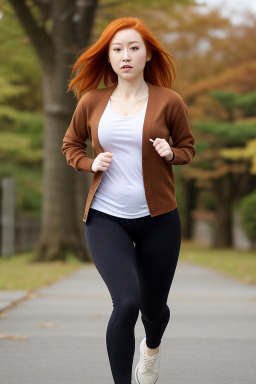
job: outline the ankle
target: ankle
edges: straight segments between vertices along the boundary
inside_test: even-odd
[[[145,342],[144,351],[144,352],[147,356],[152,357],[154,355],[158,354],[159,350],[159,347],[155,348],[156,349],[152,349],[148,347],[147,346]]]

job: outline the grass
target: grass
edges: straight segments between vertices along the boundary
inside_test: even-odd
[[[85,264],[73,257],[68,258],[67,262],[60,261],[39,263],[40,262],[30,263],[30,261],[33,256],[33,252],[28,252],[7,257],[0,258],[0,290],[31,290],[31,291],[50,284],[55,281],[63,278],[75,271],[83,265]]]
[[[7,257],[0,258],[0,290],[35,290],[39,288],[50,284],[57,280],[64,278],[86,264],[75,258],[70,256],[66,262],[58,261],[46,263],[30,263],[30,260],[33,256],[33,252],[28,252]],[[213,249],[183,240],[182,241],[180,256],[180,260],[212,268],[220,272],[244,282],[248,284],[256,284],[256,252],[240,250],[226,249]]]
[[[180,260],[186,261],[212,268],[218,271],[248,284],[256,284],[256,252],[244,250],[230,249],[213,249],[187,241],[182,241],[180,256]]]

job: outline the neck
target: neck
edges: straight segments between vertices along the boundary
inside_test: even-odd
[[[134,81],[129,81],[122,79],[118,78],[118,83],[115,90],[115,96],[126,100],[131,99],[142,97],[148,95],[148,86],[144,79],[138,79]]]

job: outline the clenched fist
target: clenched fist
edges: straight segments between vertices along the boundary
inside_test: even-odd
[[[104,153],[100,153],[94,160],[92,164],[91,169],[93,172],[102,171],[106,171],[110,164],[113,156],[113,153],[109,152],[102,152]]]
[[[156,138],[154,141],[153,145],[158,153],[161,157],[166,157],[167,160],[170,161],[173,159],[173,152],[169,144],[165,139],[161,138]],[[151,141],[153,140],[151,139],[150,139]]]

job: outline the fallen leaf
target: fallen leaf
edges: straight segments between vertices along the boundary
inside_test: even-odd
[[[45,322],[47,323],[41,323],[40,326],[45,327],[52,327],[56,326],[56,324],[49,322]]]
[[[27,336],[15,335],[0,334],[0,339],[18,340],[28,339],[28,337]]]
[[[94,313],[96,314],[91,314],[90,317],[93,318],[99,318],[102,316],[100,314]]]
[[[36,292],[32,292],[29,294],[29,298],[34,298],[38,297],[38,294]]]

